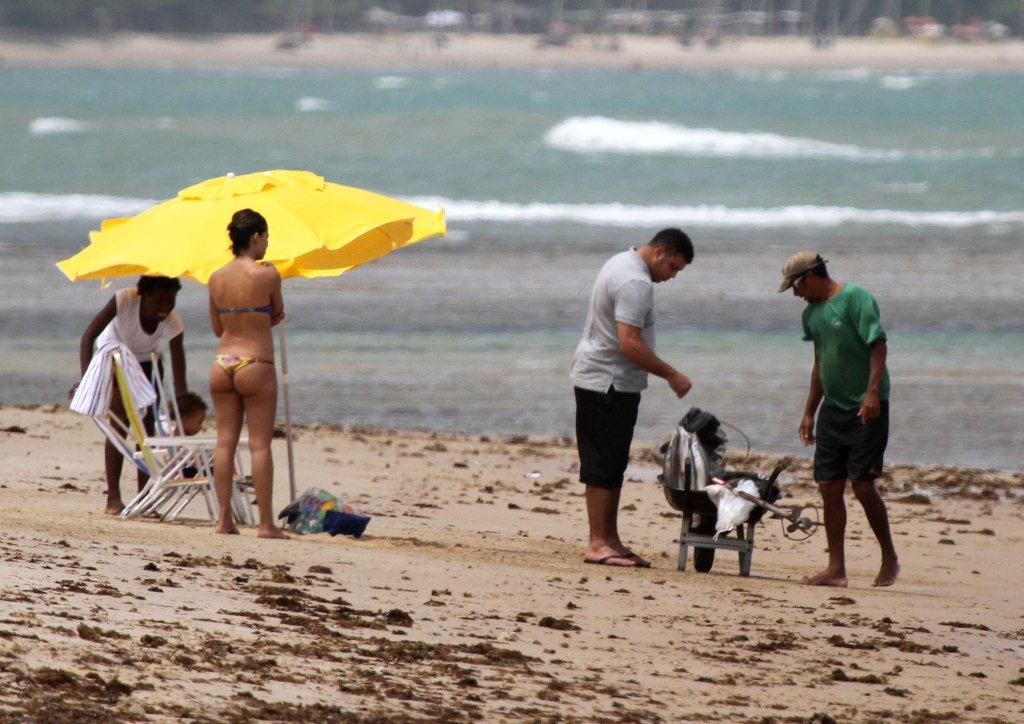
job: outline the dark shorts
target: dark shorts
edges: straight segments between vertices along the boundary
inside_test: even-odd
[[[147,380],[153,382],[153,363],[150,359],[139,363],[142,370]],[[162,379],[164,375],[164,369],[162,360],[158,360],[158,367],[157,369],[159,377]],[[158,388],[153,384],[154,388],[159,392]]]
[[[862,425],[859,416],[859,409],[845,410],[824,403],[818,414],[814,460],[814,477],[817,482],[843,480],[858,481],[870,481],[882,473],[883,459],[888,440],[889,422],[889,405],[886,401],[881,403],[879,416]]]
[[[629,458],[629,452],[641,397],[640,393],[628,393],[617,391],[612,388],[606,393],[596,392],[575,387],[576,409],[576,427],[577,443],[580,461],[580,481],[587,485],[613,490],[621,488]]]

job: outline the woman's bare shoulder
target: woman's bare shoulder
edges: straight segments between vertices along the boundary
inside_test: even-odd
[[[280,279],[280,274],[276,267],[270,262],[264,262],[259,262],[258,271],[261,277],[272,280],[276,280]]]

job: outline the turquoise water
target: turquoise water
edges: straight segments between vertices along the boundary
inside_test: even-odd
[[[335,180],[447,208],[450,236],[408,249],[337,279],[286,283],[295,413],[299,419],[506,433],[569,433],[573,414],[567,371],[592,279],[606,257],[668,225],[680,225],[694,236],[698,260],[675,281],[658,287],[659,351],[696,380],[689,402],[708,407],[744,430],[756,447],[794,451],[811,352],[799,339],[800,300],[773,292],[781,261],[799,247],[821,249],[837,277],[861,284],[877,295],[889,333],[893,396],[892,460],[1021,468],[1024,421],[1024,201],[1024,76],[953,73],[623,73],[504,72],[384,74],[268,70],[166,71],[0,69],[0,259],[0,401],[59,402],[76,373],[76,337],[112,292],[94,283],[68,284],[51,263],[78,250],[101,217],[129,214],[208,176],[270,168],[308,168]],[[193,386],[200,389],[213,351],[202,288],[189,284],[180,297]],[[655,379],[642,408],[637,438],[649,442],[662,438],[685,408]]]

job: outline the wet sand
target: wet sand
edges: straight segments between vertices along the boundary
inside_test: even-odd
[[[361,70],[603,69],[704,71],[709,70],[814,70],[860,68],[892,70],[961,70],[1018,72],[1024,70],[1024,41],[1012,40],[1000,43],[929,42],[907,39],[842,38],[829,50],[814,49],[808,38],[788,37],[729,40],[713,50],[698,44],[685,48],[672,37],[620,36],[618,52],[608,52],[606,41],[580,35],[565,47],[542,47],[537,36],[511,35],[450,34],[444,47],[439,48],[432,33],[318,35],[300,49],[282,50],[277,47],[279,35],[181,36],[126,33],[103,38],[55,38],[48,42],[7,35],[0,38],[0,65],[20,66],[151,68],[179,67],[209,69],[274,67]]]
[[[63,409],[0,407],[0,498],[0,719],[83,719],[354,720],[366,718],[804,721],[818,713],[843,721],[1012,721],[1024,718],[1024,525],[1024,476],[964,469],[899,467],[883,483],[904,573],[893,589],[872,589],[878,553],[863,515],[851,498],[848,533],[850,589],[809,588],[798,581],[824,562],[825,535],[800,544],[783,539],[776,520],[759,527],[751,578],[738,578],[736,556],[721,552],[710,575],[674,569],[679,520],[653,482],[658,471],[647,450],[636,450],[623,500],[622,528],[627,539],[655,562],[651,570],[614,569],[581,564],[584,515],[571,441],[450,435],[366,429],[303,428],[296,443],[299,487],[322,486],[375,516],[362,540],[322,535],[281,542],[258,540],[250,527],[239,536],[216,536],[195,505],[184,522],[125,521],[103,516],[102,439],[88,421]],[[814,501],[806,460],[782,479],[791,501]],[[276,510],[287,501],[284,444],[278,444]],[[774,458],[759,455],[745,465],[768,471]]]

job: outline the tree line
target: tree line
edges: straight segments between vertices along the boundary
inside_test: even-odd
[[[774,13],[799,9],[814,18],[813,28],[833,14],[840,18],[842,30],[853,35],[865,32],[875,17],[891,17],[896,20],[911,16],[928,16],[948,26],[977,19],[996,21],[1008,26],[1017,36],[1024,34],[1024,0],[0,0],[0,30],[16,30],[50,34],[87,34],[126,31],[165,33],[229,33],[282,32],[299,28],[329,32],[366,29],[366,11],[376,6],[406,16],[420,16],[439,9],[452,9],[468,14],[507,14],[512,12],[544,21],[575,10],[591,11],[599,15],[617,9],[676,10],[699,14],[732,13],[751,11]],[[793,28],[780,23],[771,26],[777,33]],[[515,26],[534,28],[536,23]]]

